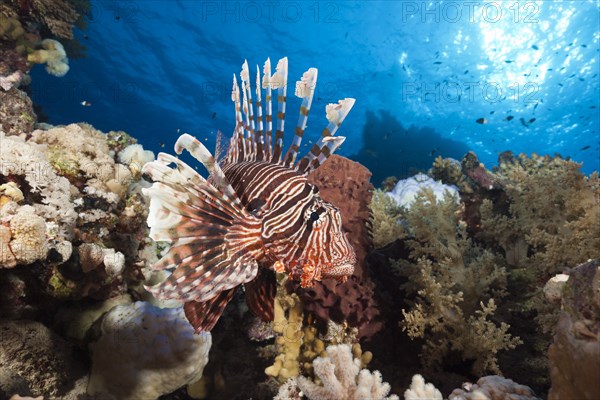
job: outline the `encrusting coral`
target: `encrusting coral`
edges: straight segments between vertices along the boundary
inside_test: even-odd
[[[296,380],[298,387],[307,398],[313,400],[321,399],[336,400],[347,400],[380,399],[397,400],[399,396],[389,394],[390,388],[389,384],[383,382],[381,374],[377,371],[371,372],[365,369],[361,369],[361,359],[353,357],[351,347],[346,344],[328,346],[326,350],[327,357],[319,357],[312,362],[315,376],[319,379],[319,383],[300,375]]]

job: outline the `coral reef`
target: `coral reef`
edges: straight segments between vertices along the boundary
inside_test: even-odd
[[[203,370],[208,361],[208,355],[212,342],[210,333],[196,334],[185,318],[182,309],[161,309],[144,302],[137,302],[130,305],[118,305],[105,314],[99,322],[100,338],[91,345],[92,357],[92,369],[88,389],[91,394],[108,393],[120,399],[151,400],[201,378]]]
[[[361,360],[353,357],[351,347],[346,344],[328,346],[326,350],[327,356],[315,359],[313,363],[314,372],[320,383],[315,382],[303,376],[299,376],[296,380],[298,387],[308,399],[353,400],[366,399],[387,399],[392,400],[399,398],[395,395],[388,395],[390,390],[389,384],[383,382],[381,374],[377,371],[371,372],[365,369],[361,369]]]
[[[596,399],[600,391],[600,382],[598,378],[600,374],[600,336],[600,263],[597,259],[578,266],[569,272],[569,278],[562,291],[562,309],[552,344],[549,350],[549,356],[552,385],[548,398],[552,400],[569,399]]]

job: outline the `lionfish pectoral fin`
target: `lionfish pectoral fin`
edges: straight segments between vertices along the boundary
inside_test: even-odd
[[[214,327],[224,311],[227,305],[233,297],[237,288],[234,288],[220,292],[217,296],[205,302],[191,301],[186,302],[183,307],[186,317],[194,329],[196,333],[211,331]]]
[[[259,268],[259,271],[255,279],[245,284],[246,294],[246,302],[251,312],[265,322],[272,321],[274,317],[274,301],[276,293],[276,278],[274,272],[264,268]]]
[[[143,169],[155,182],[143,192],[150,197],[150,210],[148,220],[151,238],[158,241],[167,241],[172,245],[152,268],[158,270],[173,270],[172,274],[163,282],[147,289],[157,297],[163,299],[175,299],[184,302],[206,302],[218,296],[222,292],[236,287],[255,278],[258,272],[258,265],[253,253],[260,245],[260,221],[245,210],[220,168],[203,145],[190,135],[184,135],[177,141],[176,152],[187,149],[206,166],[211,175],[212,182],[206,180],[184,162],[172,156],[161,153],[156,160],[145,165]]]

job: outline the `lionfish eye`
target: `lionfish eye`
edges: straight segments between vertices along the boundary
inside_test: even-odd
[[[319,213],[315,212],[312,212],[310,215],[310,219],[311,221],[315,221],[319,220],[320,216]]]
[[[319,188],[317,186],[313,186],[312,188],[312,192],[315,194],[319,192]]]

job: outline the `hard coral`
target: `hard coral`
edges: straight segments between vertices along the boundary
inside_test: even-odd
[[[161,309],[144,302],[137,302],[130,305],[118,305],[108,312],[99,323],[101,337],[91,345],[92,354],[92,369],[88,389],[90,394],[107,393],[121,399],[152,400],[171,392],[184,385],[199,380],[208,361],[208,355],[212,342],[210,333],[196,334],[185,318],[182,309]]]

